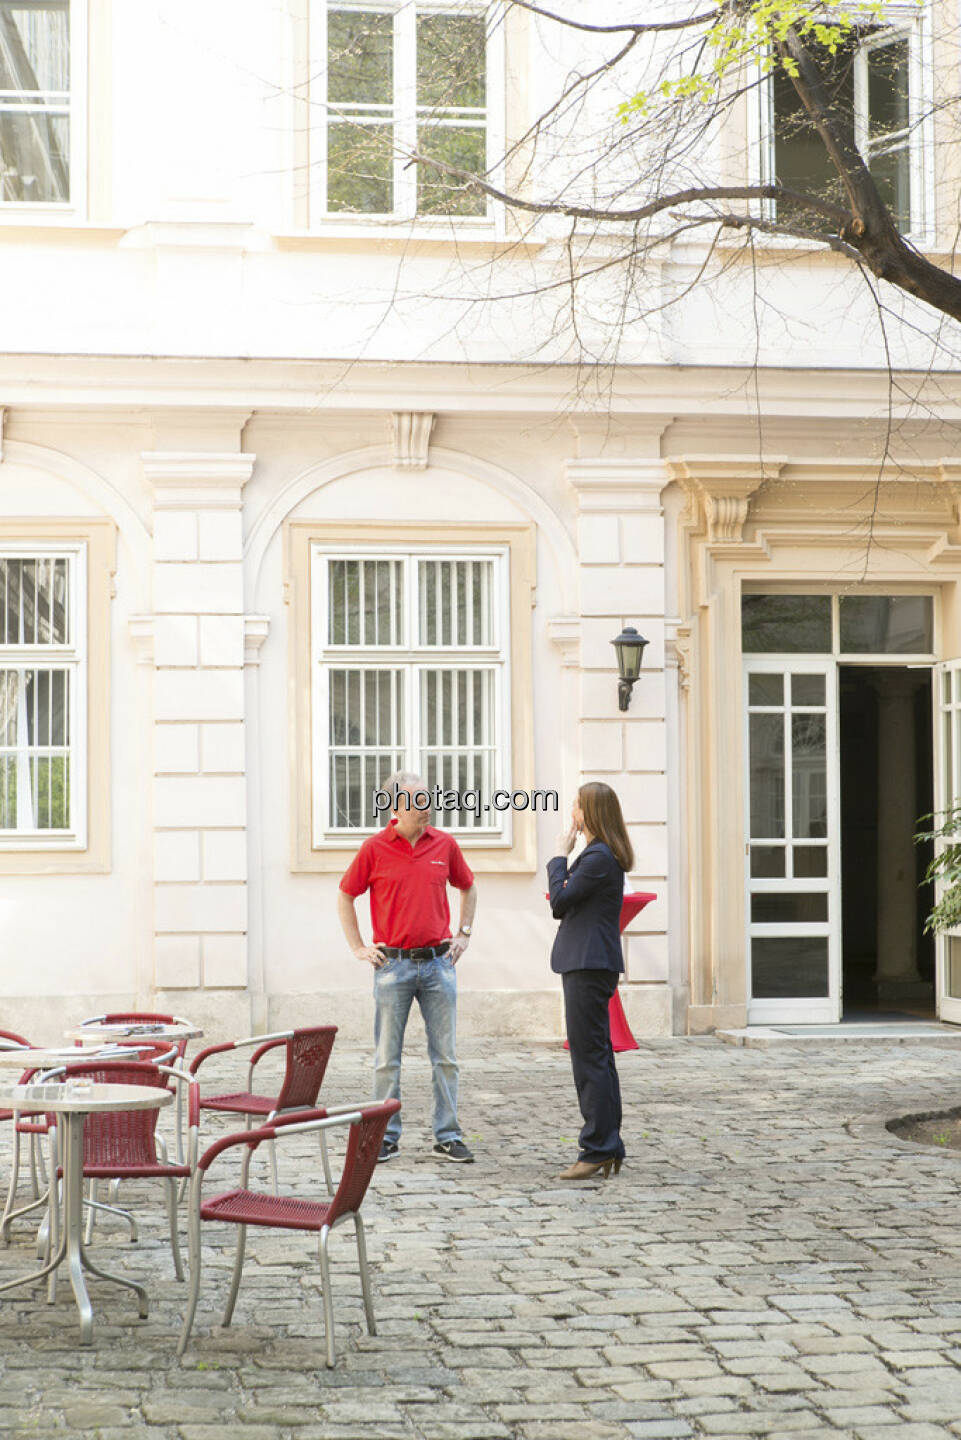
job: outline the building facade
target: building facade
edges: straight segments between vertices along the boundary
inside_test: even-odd
[[[694,285],[705,247],[678,238],[643,279],[672,302],[618,327],[615,364],[606,350],[616,304],[602,277],[590,288],[576,343],[554,296],[568,243],[554,221],[520,233],[503,211],[466,191],[423,181],[393,157],[429,115],[447,155],[473,169],[525,131],[551,77],[582,61],[583,37],[556,33],[528,13],[446,4],[115,5],[103,0],[0,6],[3,310],[0,326],[0,982],[4,1023],[34,1034],[87,1013],[136,1004],[192,1015],[220,1035],[320,1018],[367,1036],[370,975],[347,951],[336,918],[336,883],[374,816],[373,792],[391,769],[411,768],[482,803],[447,815],[479,880],[479,921],[460,971],[462,1025],[479,1034],[560,1034],[543,867],[580,781],[603,778],[619,791],[636,853],[632,887],[657,893],[626,936],[625,1010],[637,1034],[662,1035],[752,1023],[832,1023],[859,1008],[961,1015],[959,941],[923,937],[916,817],[952,801],[960,765],[961,384],[932,321],[907,308],[883,334],[874,301],[844,259],[803,246],[732,255],[709,286]],[[935,113],[887,147],[902,214],[935,257],[950,250],[953,151]],[[882,38],[921,104],[941,14],[913,10]],[[631,623],[650,641],[629,710],[619,711],[612,639]],[[778,97],[742,117],[740,163],[761,173],[771,161]],[[440,99],[437,76],[465,52],[474,58]],[[870,141],[870,55],[857,93]],[[515,797],[513,808],[482,810],[495,788]]]

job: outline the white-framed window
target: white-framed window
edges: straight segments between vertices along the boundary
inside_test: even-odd
[[[0,0],[0,210],[75,207],[82,188],[83,112],[82,99],[85,62],[85,0]]]
[[[902,18],[893,6],[894,24],[880,28],[876,26],[848,34],[834,57],[818,54],[818,61],[835,105],[850,116],[858,148],[901,232],[917,236],[923,229],[928,208],[925,146],[928,136],[924,49],[923,18],[913,6]],[[761,134],[766,136],[766,174],[793,189],[816,193],[846,205],[842,183],[785,70],[776,66],[762,91],[766,112]],[[799,220],[806,228],[812,226],[812,217],[783,200],[777,207],[778,219]]]
[[[509,574],[507,546],[329,547],[318,543],[311,546],[313,790],[313,842],[316,847],[377,829],[387,817],[375,814],[374,793],[394,770],[422,773],[430,789],[478,796],[467,808],[434,811],[433,823],[478,843],[510,841],[510,812],[484,809],[496,789],[510,790]]]
[[[86,546],[29,546],[4,544],[0,546],[0,849],[82,848],[86,842],[86,602]]]
[[[408,163],[414,149],[464,170],[484,174],[490,170],[498,141],[492,128],[503,63],[500,6],[472,0],[311,0],[310,20],[311,134],[311,218],[315,223],[333,218],[454,219],[462,223],[488,221],[490,206],[485,196],[429,167]]]

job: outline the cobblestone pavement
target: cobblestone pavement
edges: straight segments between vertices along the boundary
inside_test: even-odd
[[[132,1247],[113,1221],[99,1229],[96,1250],[103,1263],[149,1284],[151,1317],[139,1322],[131,1296],[94,1280],[95,1339],[89,1350],[78,1348],[76,1310],[66,1282],[54,1307],[30,1287],[0,1298],[0,1430],[13,1436],[170,1437],[174,1440],[401,1440],[617,1440],[749,1435],[911,1440],[961,1433],[961,1154],[909,1147],[854,1117],[885,1117],[961,1104],[961,1052],[955,1043],[824,1043],[735,1049],[712,1038],[665,1040],[620,1057],[629,1157],[619,1177],[574,1187],[553,1179],[574,1152],[577,1117],[567,1057],[558,1047],[471,1045],[462,1054],[462,1114],[478,1163],[458,1167],[429,1156],[429,1073],[413,1033],[405,1066],[405,1128],[399,1159],[376,1171],[367,1210],[379,1335],[365,1333],[350,1226],[332,1237],[339,1368],[325,1370],[317,1257],[307,1237],[251,1232],[243,1287],[231,1329],[219,1327],[231,1261],[230,1236],[208,1225],[198,1328],[183,1367],[174,1358],[185,1288],[173,1281],[159,1192],[129,1184],[122,1195],[142,1216],[141,1241]],[[369,1054],[335,1049],[326,1095],[332,1104],[369,1093]],[[318,1167],[315,1146],[299,1136],[280,1154],[281,1176],[299,1190]],[[12,1275],[33,1263],[29,1232],[24,1227],[0,1258],[0,1275]]]

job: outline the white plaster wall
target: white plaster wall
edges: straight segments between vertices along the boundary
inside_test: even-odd
[[[347,951],[335,913],[339,875],[297,875],[290,872],[289,838],[288,613],[280,598],[282,574],[281,531],[272,536],[254,583],[254,609],[271,617],[270,635],[250,685],[256,689],[262,793],[259,814],[250,816],[264,864],[261,873],[264,973],[268,992],[287,994],[369,988],[369,975]],[[299,502],[288,516],[299,519],[355,519],[362,536],[362,518],[408,520],[531,523],[533,507],[545,504],[534,489],[528,509],[495,485],[473,478],[449,459],[420,474],[405,474],[381,466],[328,483]],[[538,828],[538,869],[534,875],[478,874],[479,906],[475,937],[458,975],[463,990],[544,989],[554,985],[547,961],[555,927],[544,900],[544,863],[553,852],[558,818],[540,816]],[[561,750],[567,742],[561,701],[559,659],[546,634],[546,620],[566,606],[565,579],[547,534],[541,532],[537,544],[537,601],[533,616],[533,674],[512,674],[512,684],[523,686],[535,716],[535,773],[514,776],[514,788],[561,788]],[[520,493],[538,467],[529,453],[514,467],[512,488]],[[274,465],[261,463],[251,504],[262,498]],[[357,903],[363,931],[370,931],[366,903]]]
[[[17,875],[0,873],[0,1005],[27,999],[43,1003],[75,996],[131,999],[147,993],[151,982],[150,927],[150,880],[153,862],[149,843],[151,698],[128,627],[129,617],[143,610],[145,566],[143,522],[104,473],[110,469],[110,451],[117,448],[100,426],[100,454],[85,453],[82,463],[59,447],[76,446],[77,436],[49,426],[40,431],[22,427],[15,433],[32,437],[26,442],[7,437],[6,457],[0,465],[0,516],[111,516],[119,525],[115,595],[110,609],[111,845],[111,871],[105,874]],[[102,714],[92,695],[89,724],[96,727]],[[87,440],[97,435],[97,427],[86,427]],[[53,445],[36,444],[41,436]]]
[[[241,356],[547,363],[584,357],[619,363],[832,364],[883,366],[886,359],[873,299],[849,261],[827,254],[794,255],[757,241],[757,253],[732,264],[730,250],[681,304],[662,310],[664,299],[682,294],[707,259],[700,243],[677,244],[630,276],[632,318],[650,301],[651,317],[621,326],[622,276],[615,268],[582,283],[577,336],[568,317],[566,221],[543,221],[525,244],[505,243],[496,223],[463,231],[334,220],[306,234],[304,132],[310,118],[302,0],[269,4],[143,0],[135,5],[90,0],[88,198],[73,212],[0,212],[0,260],[5,278],[3,340],[5,350],[54,354]],[[510,106],[528,121],[546,106],[573,70],[588,66],[621,42],[514,16]],[[583,186],[592,184],[583,160],[617,125],[621,80],[592,88],[583,109],[573,107],[531,172],[538,196],[550,196],[583,169]],[[891,291],[885,303],[905,310],[909,326],[888,325],[897,363],[923,368],[930,362],[933,319]],[[686,183],[701,173],[717,178],[715,156],[684,153]],[[595,7],[599,15],[624,13],[613,1]]]

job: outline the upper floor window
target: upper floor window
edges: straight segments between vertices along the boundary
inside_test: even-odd
[[[83,843],[83,746],[85,622],[81,610],[83,550],[25,549],[0,549],[0,842],[49,845],[52,840]]]
[[[488,17],[486,5],[434,0],[384,0],[368,5],[347,0],[312,0],[312,75],[325,77],[326,89],[315,109],[319,153],[311,155],[314,174],[321,172],[321,214],[348,214],[411,219],[417,216],[486,217],[488,200],[456,179],[408,161],[414,149],[462,170],[483,173],[488,169]]]
[[[851,120],[855,142],[901,232],[917,231],[921,222],[921,128],[919,124],[919,72],[917,27],[898,28],[852,33],[833,56],[818,54],[818,62],[834,105]],[[843,186],[821,139],[807,115],[789,76],[777,67],[770,86],[775,176],[786,186],[847,204]],[[811,216],[788,200],[778,203],[778,218],[811,227]]]
[[[505,547],[478,549],[451,547],[330,550],[318,544],[312,547],[314,774],[314,845],[323,844],[354,830],[373,830],[383,823],[374,806],[374,793],[394,770],[421,773],[432,791],[476,793],[486,802],[494,789],[508,783],[510,748],[507,713],[509,619]],[[435,811],[432,823],[469,835],[471,841],[503,839],[509,831],[508,815],[479,807],[458,809]]]
[[[0,0],[0,202],[10,204],[48,204],[71,202],[71,26],[73,18],[71,0]]]

